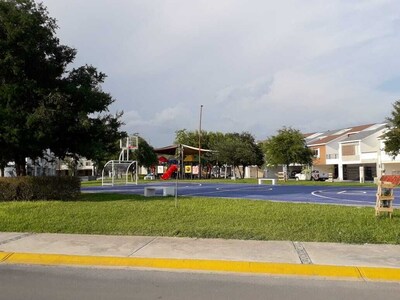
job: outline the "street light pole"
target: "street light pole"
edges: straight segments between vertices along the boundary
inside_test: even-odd
[[[200,105],[200,109],[199,126],[199,155],[198,153],[199,159],[199,179],[201,179],[202,172],[201,171],[201,127],[202,115],[202,111],[203,105]]]

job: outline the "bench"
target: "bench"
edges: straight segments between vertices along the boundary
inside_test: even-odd
[[[144,187],[144,196],[147,197],[155,196],[156,190],[162,190],[163,192],[163,196],[174,196],[175,194],[175,187],[171,186],[147,186],[149,187]]]
[[[272,185],[276,185],[276,179],[274,178],[259,178],[258,180],[258,184],[261,185],[262,183],[262,181],[271,181],[272,183]]]

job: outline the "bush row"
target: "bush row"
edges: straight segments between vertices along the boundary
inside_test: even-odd
[[[78,198],[80,194],[80,179],[76,177],[62,176],[44,176],[42,177],[27,177],[5,178],[0,178],[0,201],[11,201],[38,200],[73,200]]]

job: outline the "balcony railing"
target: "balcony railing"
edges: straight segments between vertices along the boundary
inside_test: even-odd
[[[349,155],[347,156],[342,156],[342,160],[345,161],[359,161],[360,159],[360,155]]]

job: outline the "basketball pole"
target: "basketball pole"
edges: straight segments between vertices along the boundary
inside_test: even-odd
[[[136,148],[135,152],[136,150],[138,154],[136,157],[136,169],[135,176],[136,174],[135,182],[136,180],[136,185],[138,185],[139,169],[138,161],[139,151],[138,153],[139,149],[139,133],[134,133],[134,134],[136,141]]]
[[[202,111],[203,105],[200,105],[200,109],[199,126],[199,149],[198,153],[199,159],[199,178],[200,180],[202,175],[201,172],[201,127],[202,115]]]

